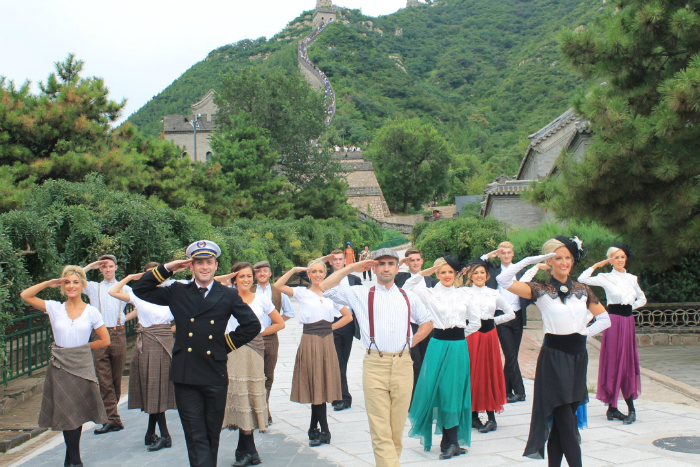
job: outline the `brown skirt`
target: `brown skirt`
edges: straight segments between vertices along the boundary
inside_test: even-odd
[[[223,428],[240,429],[244,431],[251,431],[257,428],[262,432],[266,430],[268,419],[266,396],[264,368],[264,359],[259,353],[247,344],[228,354],[227,366],[229,381]],[[256,339],[263,340],[259,335]]]
[[[173,337],[168,324],[153,326],[139,330],[139,334],[130,369],[128,409],[139,409],[149,414],[155,414],[176,408],[173,383],[169,379],[171,360],[170,352],[173,346]]]
[[[50,361],[47,370],[43,390],[43,397],[38,422],[40,427],[49,427],[53,430],[60,431],[74,430],[89,421],[99,424],[107,423],[108,419],[100,393],[99,384],[93,370],[94,381],[82,378],[68,371],[65,367],[57,366]],[[92,366],[91,351],[89,357]]]
[[[339,365],[334,342],[334,337],[332,333],[322,337],[310,334],[303,334],[298,349],[295,362],[290,400],[296,402],[317,405],[342,399],[342,394]]]

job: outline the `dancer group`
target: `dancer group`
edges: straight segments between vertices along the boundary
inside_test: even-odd
[[[609,405],[607,418],[632,423],[637,419],[633,401],[640,395],[640,375],[632,310],[647,303],[635,277],[624,270],[631,251],[624,244],[610,247],[607,259],[591,266],[575,282],[570,275],[574,265],[586,256],[579,238],[559,236],[544,243],[542,256],[529,257],[513,264],[513,245],[503,241],[496,250],[464,264],[449,253],[425,270],[420,250],[409,249],[402,260],[394,249],[378,249],[355,263],[339,251],[288,271],[273,284],[270,263],[236,263],[226,276],[216,276],[220,247],[203,239],[187,247],[188,259],[146,264],[143,272],[116,281],[117,258],[107,254],[85,267],[65,266],[61,277],[28,288],[20,295],[29,305],[48,314],[54,335],[39,424],[63,432],[66,448],[65,466],[83,466],[79,446],[83,423],[92,421],[103,425],[93,431],[99,435],[124,429],[117,411],[125,356],[124,322],[138,316],[137,338],[129,381],[129,407],[149,414],[144,440],[149,452],[172,447],[165,411],[178,408],[191,466],[216,467],[221,429],[239,430],[238,444],[232,452],[235,467],[261,464],[254,437],[255,429],[264,432],[272,421],[269,400],[279,344],[277,334],[295,314],[289,298],[298,302],[297,318],[304,327],[293,370],[290,401],[310,405],[309,445],[315,447],[332,442],[326,403],[341,411],[352,406],[345,373],[353,334],[357,334],[365,349],[362,384],[376,466],[399,466],[406,419],[411,419],[409,435],[420,439],[426,451],[432,450],[433,434],[441,435],[440,460],[467,454],[473,428],[484,434],[498,429],[496,416],[507,404],[526,400],[517,356],[528,303],[534,303],[541,312],[545,335],[537,363],[530,430],[524,456],[549,459],[549,465],[582,465],[576,411],[588,401],[586,337],[603,332],[597,398]],[[60,287],[66,302],[39,299],[35,296],[47,287]],[[286,283],[299,272],[309,280],[310,287],[290,287]],[[587,284],[605,288],[607,311]],[[362,284],[356,274],[373,270],[377,284]],[[173,281],[170,276],[187,268],[192,272],[191,281]],[[103,282],[87,282],[85,272],[99,267]],[[550,271],[547,283],[530,281],[540,268]],[[616,408],[619,393],[628,405],[627,416]],[[593,270],[612,264],[613,271],[593,276]],[[334,253],[339,257],[329,275],[325,263],[333,264]],[[134,311],[124,316],[126,302],[134,305]],[[399,273],[399,265],[406,263],[411,273]],[[500,268],[488,260],[499,257]],[[506,359],[502,366],[500,347]],[[88,294],[90,305],[81,299]]]

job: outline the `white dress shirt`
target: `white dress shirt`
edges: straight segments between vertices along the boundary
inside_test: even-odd
[[[394,283],[389,289],[378,283],[375,287],[374,308],[374,316],[375,342],[378,350],[383,352],[396,353],[400,352],[406,347],[406,332],[408,326],[412,341],[412,332],[408,323],[408,308],[404,297]],[[370,344],[369,313],[369,293],[371,286],[367,285],[354,286],[350,287],[341,283],[337,286],[326,291],[324,296],[353,309],[360,328],[362,341],[365,348],[369,348]],[[407,291],[406,293],[409,300],[411,316],[419,326],[431,320],[430,313],[416,295]]]
[[[446,287],[439,283],[433,288],[420,287],[420,283],[425,281],[423,276],[418,275],[407,280],[404,286],[405,290],[413,292],[420,299],[430,312],[432,316],[430,320],[436,329],[448,329],[456,327],[465,329],[465,336],[479,330],[481,326],[480,318],[475,312],[470,303],[471,299],[470,294],[465,288]]]
[[[70,348],[88,344],[91,336],[92,330],[100,327],[104,324],[102,316],[96,308],[90,305],[87,306],[79,317],[73,320],[70,319],[66,310],[65,303],[49,300],[45,300],[46,313],[49,317],[55,342],[59,347]]]
[[[298,320],[300,324],[314,323],[323,320],[333,323],[335,317],[340,315],[340,311],[343,307],[343,305],[328,297],[318,295],[309,289],[302,287],[293,287],[293,296],[299,303],[298,316]]]
[[[282,293],[281,296],[281,306],[282,310],[277,310],[282,316],[286,316],[289,318],[294,318],[295,314],[293,307],[289,298],[286,294]],[[259,284],[257,284],[256,290],[255,294],[264,296],[271,300],[272,300],[272,286],[268,284],[268,286],[264,288]],[[265,314],[262,319],[261,324],[264,329],[272,324],[269,314]]]
[[[582,284],[578,286],[574,283],[574,291],[566,300],[566,304],[561,301],[554,286],[550,284],[528,283],[532,291],[532,297],[542,316],[544,332],[550,334],[565,335],[577,333],[588,336],[587,325],[592,316],[588,308],[589,300],[593,303],[598,303],[597,299],[590,289]]]
[[[637,309],[645,305],[647,302],[645,295],[639,286],[637,277],[626,272],[619,272],[613,269],[610,273],[602,273],[592,277],[594,269],[589,267],[578,277],[578,282],[593,286],[601,286],[605,291],[608,304],[613,304],[632,305],[632,309]]]
[[[473,311],[481,320],[488,320],[493,319],[496,325],[509,321],[515,318],[515,313],[503,295],[497,291],[485,286],[480,287],[476,286],[463,287],[470,294],[471,302],[470,304]],[[504,314],[496,317],[495,314],[496,310],[502,310]]]
[[[170,324],[174,319],[174,318],[169,307],[153,304],[137,297],[133,292],[129,292],[130,302],[136,308],[139,322],[142,327],[148,327],[160,324]]]
[[[261,325],[261,334],[267,326],[263,324],[265,317],[271,322],[271,321],[268,315],[275,310],[275,307],[271,300],[263,295],[255,294],[254,300],[248,305],[257,317]],[[228,321],[225,333],[228,334],[234,331],[239,325],[239,323],[235,317],[231,316]]]
[[[88,281],[88,285],[84,292],[89,298],[90,303],[93,307],[97,308],[102,315],[105,325],[109,328],[125,324],[125,319],[124,310],[127,303],[113,297],[108,293],[109,289],[118,282],[114,280],[110,282],[103,281],[98,283],[93,281]],[[131,287],[125,285],[121,291],[128,294],[132,291]]]

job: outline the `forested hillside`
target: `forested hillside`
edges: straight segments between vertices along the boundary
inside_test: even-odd
[[[337,115],[326,137],[336,139],[344,136],[346,142],[362,145],[371,140],[375,131],[389,119],[416,117],[433,124],[454,146],[457,153],[478,155],[491,172],[515,173],[527,143],[527,135],[543,126],[568,108],[575,92],[585,88],[584,83],[562,59],[557,40],[558,30],[588,23],[605,4],[601,0],[442,0],[435,4],[408,8],[380,18],[365,17],[358,10],[342,10],[350,24],[333,23],[309,50],[309,56],[330,78],[338,97]],[[162,130],[161,118],[165,114],[182,113],[211,87],[218,88],[221,73],[249,66],[295,68],[297,39],[310,31],[310,11],[292,21],[285,30],[269,40],[262,38],[225,46],[211,52],[205,60],[195,65],[129,119],[150,136]]]

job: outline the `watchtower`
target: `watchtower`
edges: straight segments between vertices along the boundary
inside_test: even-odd
[[[322,24],[337,20],[337,9],[333,5],[331,0],[317,0],[312,23],[314,28],[315,28]]]

